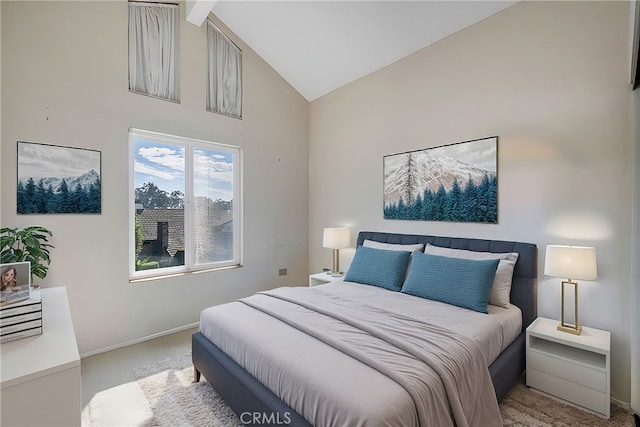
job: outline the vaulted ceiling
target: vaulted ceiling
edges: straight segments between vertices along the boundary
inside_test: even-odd
[[[187,0],[187,21],[201,26],[209,12],[213,13],[295,88],[306,100],[312,101],[342,86],[388,65],[514,4],[518,1],[451,0],[373,1],[290,0],[286,1],[200,0]]]

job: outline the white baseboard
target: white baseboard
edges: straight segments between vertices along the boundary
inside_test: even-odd
[[[631,406],[629,402],[624,402],[614,398],[611,398],[611,402],[616,405],[630,411],[631,410]]]
[[[140,343],[184,330],[194,328],[199,326],[199,321],[194,323],[190,324],[160,332],[147,336],[130,341],[94,350],[84,353],[80,354],[80,359],[87,357],[106,352],[131,345]]]

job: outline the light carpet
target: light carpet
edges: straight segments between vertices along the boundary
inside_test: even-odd
[[[233,427],[242,426],[239,419],[207,382],[204,378],[198,383],[193,383],[193,371],[190,353],[175,358],[164,360],[152,365],[138,368],[134,371],[137,381],[119,386],[97,394],[83,410],[82,418],[83,426],[145,426],[174,427],[178,426],[217,427]],[[538,393],[528,388],[522,383],[517,383],[500,405],[504,426],[563,427],[603,426],[634,427],[633,416],[631,412],[613,404],[611,408],[611,418],[606,420]]]

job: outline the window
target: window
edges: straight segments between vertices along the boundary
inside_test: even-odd
[[[207,90],[207,111],[219,113],[238,118],[242,118],[242,51],[230,40],[211,22],[207,20],[208,30],[208,67]]]
[[[129,2],[129,90],[135,92],[172,101],[179,102],[178,66],[179,30],[179,5],[171,4]]]
[[[241,265],[241,172],[242,150],[238,147],[139,130],[131,129],[129,135],[131,164],[130,183],[130,227],[131,233],[130,278],[135,279],[162,276],[206,269],[235,266]]]

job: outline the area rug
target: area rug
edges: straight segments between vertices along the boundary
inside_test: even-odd
[[[239,419],[207,382],[204,378],[198,383],[193,383],[193,372],[190,353],[174,358],[165,360],[153,365],[140,367],[134,373],[137,380],[135,385],[147,400],[147,410],[141,407],[141,397],[133,393],[132,412],[142,420],[134,425],[170,427],[181,426],[204,426],[231,427],[242,426]],[[634,420],[631,412],[613,404],[611,408],[611,418],[606,420],[538,393],[526,387],[523,383],[519,381],[508,394],[500,405],[504,426],[563,427],[603,426],[634,427]],[[113,424],[102,424],[97,420],[98,425],[115,425]]]
[[[205,427],[234,427],[243,425],[237,416],[202,376],[200,382],[193,384],[193,368],[191,360],[191,354],[185,354],[172,359],[165,360],[153,365],[140,367],[134,370],[134,374],[141,389],[147,398],[154,417],[153,426],[166,427],[186,426]]]
[[[573,406],[568,405],[529,388],[521,381],[512,388],[500,404],[500,408],[504,426],[524,426],[545,427],[549,426],[560,427],[634,427],[635,423],[632,412],[614,404],[611,405],[610,419],[606,420]]]

